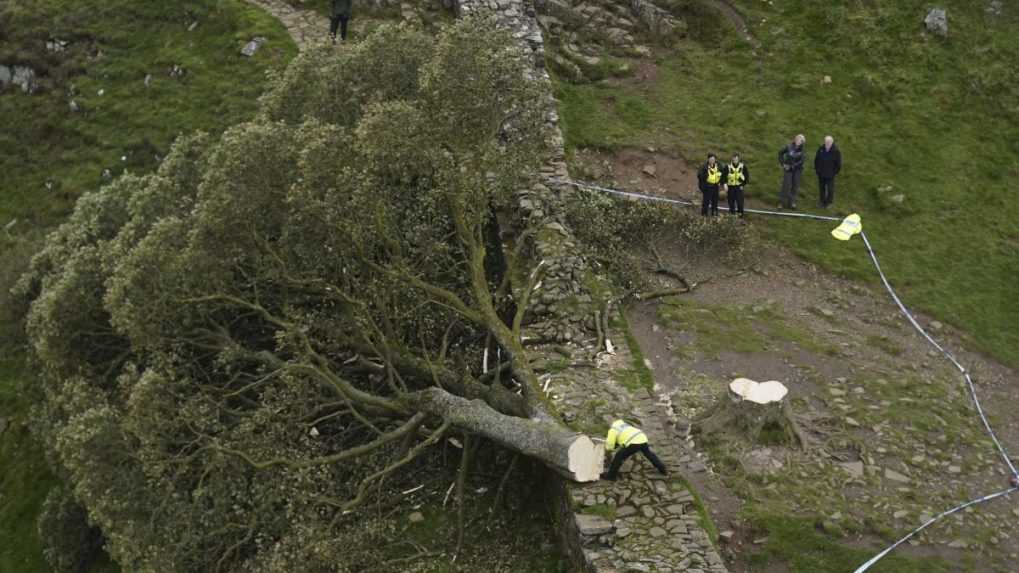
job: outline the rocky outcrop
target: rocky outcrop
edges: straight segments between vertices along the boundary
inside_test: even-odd
[[[14,65],[10,66],[4,65],[0,65],[0,90],[6,89],[9,85],[19,87],[25,93],[34,93],[37,87],[36,73],[34,69],[28,66]]]

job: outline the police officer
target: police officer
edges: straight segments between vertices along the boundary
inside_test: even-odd
[[[730,214],[734,215],[738,213],[740,217],[744,217],[744,186],[750,183],[750,177],[748,168],[742,161],[739,153],[733,153],[731,162],[723,167],[722,174],[722,178],[727,189],[727,200]]]
[[[698,170],[698,182],[699,188],[702,194],[702,216],[709,216],[709,208],[711,216],[717,216],[718,212],[719,189],[722,179],[722,172],[720,167],[717,163],[716,154],[709,154],[706,163]]]
[[[607,452],[613,452],[618,445],[620,449],[614,455],[608,472],[601,474],[601,479],[616,480],[621,466],[628,458],[639,452],[643,454],[661,474],[668,475],[666,468],[659,458],[651,451],[645,433],[638,428],[618,418],[612,424],[607,434],[605,446]]]

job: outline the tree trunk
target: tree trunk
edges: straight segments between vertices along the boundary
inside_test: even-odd
[[[793,446],[805,446],[804,436],[784,395],[776,400],[759,403],[734,390],[734,386],[730,384],[730,389],[725,398],[721,399],[710,412],[695,423],[694,430],[702,435],[727,434],[752,444],[757,444],[765,427],[778,431],[782,443]]]
[[[467,400],[438,388],[430,388],[406,396],[414,408],[441,417],[460,429],[488,438],[516,452],[537,459],[567,478],[580,483],[598,480],[603,467],[604,454],[601,448],[587,436],[553,423],[504,415],[498,412],[481,400]]]

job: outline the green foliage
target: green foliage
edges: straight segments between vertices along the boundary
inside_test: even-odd
[[[7,422],[7,427],[0,435],[0,490],[4,493],[0,505],[0,539],[5,540],[0,546],[0,571],[44,571],[46,567],[36,525],[36,516],[49,490],[56,482],[40,452],[40,445],[27,428],[31,403],[38,398],[38,389],[26,383],[29,374],[11,349],[6,350],[0,364],[0,412]]]
[[[187,571],[261,571],[334,569],[340,562],[356,569],[377,559],[370,529],[337,537],[346,501],[367,496],[360,479],[403,455],[392,439],[340,463],[303,463],[394,431],[411,407],[398,399],[403,388],[435,385],[430,357],[442,353],[459,367],[477,332],[450,299],[479,304],[468,287],[477,269],[471,244],[484,238],[492,207],[505,206],[547,149],[540,87],[523,78],[529,64],[514,50],[512,40],[486,22],[466,20],[432,38],[403,27],[384,27],[362,42],[339,52],[325,48],[302,53],[285,73],[274,76],[255,120],[229,128],[219,137],[199,133],[178,139],[154,175],[125,175],[79,200],[70,218],[51,235],[15,291],[30,307],[26,328],[43,375],[44,407],[34,422],[78,499],[105,534],[111,554],[126,570]],[[383,375],[359,356],[399,357],[420,377]],[[391,413],[371,424],[364,419],[381,408]]]
[[[101,548],[102,538],[100,531],[89,523],[85,509],[78,504],[68,492],[60,487],[51,490],[44,503],[38,519],[39,536],[44,542],[43,554],[53,571],[57,573],[81,573],[89,570]]]
[[[656,81],[577,86],[558,81],[556,88],[568,146],[608,149],[652,145],[698,159],[707,151],[741,150],[754,175],[747,197],[770,204],[776,202],[780,176],[775,160],[777,149],[795,133],[806,133],[811,154],[826,133],[834,134],[846,160],[836,194],[837,212],[858,212],[890,278],[908,303],[966,330],[978,347],[1015,366],[1017,358],[1019,308],[1008,304],[1019,269],[1019,239],[1015,223],[1019,210],[1009,186],[1019,173],[1019,68],[1008,64],[1019,58],[1019,44],[1009,32],[1017,23],[1015,10],[994,18],[960,0],[946,2],[952,32],[946,40],[924,33],[920,19],[931,5],[922,1],[837,3],[793,0],[771,3],[734,1],[762,48],[756,50],[741,39],[719,12],[711,11],[706,26],[697,24],[703,2],[676,2],[676,10],[689,22],[690,39],[658,57]],[[872,267],[858,244],[830,241],[824,224],[756,218],[767,234],[828,269],[857,279],[876,280]],[[817,187],[809,168],[804,179],[802,207],[812,206]],[[637,98],[646,113],[636,122],[631,103]],[[718,36],[700,36],[700,29]]]
[[[721,256],[729,260],[741,261],[751,243],[747,227],[738,220],[726,217],[706,219],[666,204],[621,199],[592,191],[578,190],[567,197],[565,211],[568,221],[580,241],[618,284],[629,292],[647,287],[647,270],[658,270],[658,261],[651,256],[659,246],[668,243],[673,246],[677,244],[686,256]]]

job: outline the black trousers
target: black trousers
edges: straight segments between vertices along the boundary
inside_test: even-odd
[[[614,456],[611,462],[607,477],[614,480],[618,475],[621,465],[629,458],[639,452],[645,456],[660,473],[667,474],[667,470],[661,461],[650,449],[648,443],[627,446],[620,449]]]
[[[835,177],[828,178],[819,176],[819,199],[822,205],[826,206],[832,204],[834,200],[835,184]]]
[[[718,186],[708,187],[708,190],[702,190],[703,199],[702,200],[702,215],[707,216],[710,208],[711,215],[718,215],[719,190]]]
[[[737,212],[742,216],[744,213],[744,190],[742,186],[738,187],[729,186],[727,194],[727,198],[730,214],[736,214]]]
[[[330,35],[335,38],[338,27],[340,30],[340,38],[345,41],[347,37],[347,31],[349,19],[349,16],[343,15],[339,15],[330,17]]]

